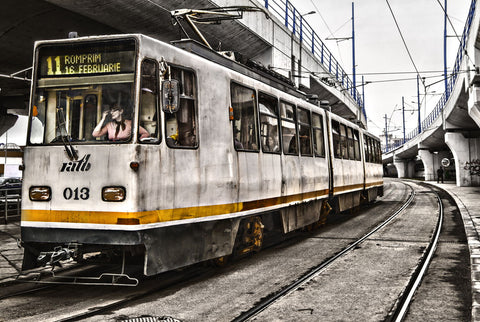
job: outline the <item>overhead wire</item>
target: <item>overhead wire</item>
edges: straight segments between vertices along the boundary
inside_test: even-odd
[[[396,26],[401,38],[409,57],[416,71],[419,78],[421,79],[420,74],[407,45],[405,39],[397,21],[396,17],[392,9],[388,0],[385,0],[387,4],[393,18]],[[421,82],[425,85],[423,81]]]
[[[331,35],[335,37],[334,33],[337,31],[333,32],[322,15],[321,12],[313,0],[310,0],[311,3],[315,9],[317,14],[319,15],[322,21],[325,25],[330,34]],[[336,43],[337,47],[340,61],[341,61],[342,65],[344,65],[343,58],[341,54],[341,52],[338,41]],[[341,28],[340,26],[339,30]],[[343,28],[343,25],[342,26]]]

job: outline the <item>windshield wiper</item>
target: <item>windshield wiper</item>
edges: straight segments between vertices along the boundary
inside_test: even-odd
[[[56,110],[57,132],[61,133],[59,135],[65,148],[65,150],[70,160],[77,160],[78,158],[78,154],[77,152],[70,143],[71,139],[66,129],[66,122],[63,110],[64,109],[59,106],[57,106]],[[57,101],[59,105],[60,99],[60,93],[59,91],[59,96],[57,100]]]

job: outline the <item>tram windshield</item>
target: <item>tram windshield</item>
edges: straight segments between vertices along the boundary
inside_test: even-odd
[[[130,140],[133,127],[135,64],[135,40],[130,40],[104,42],[60,44],[39,46],[36,55],[36,80],[31,114],[32,118],[29,140],[30,144],[56,144],[68,142],[101,143],[109,141],[125,142]]]

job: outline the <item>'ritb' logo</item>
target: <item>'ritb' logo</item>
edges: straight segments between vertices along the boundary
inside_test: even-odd
[[[90,157],[90,154],[87,154],[81,159],[77,161],[72,161],[63,163],[60,172],[78,172],[80,171],[85,172],[89,170],[91,166],[91,165],[88,161]]]

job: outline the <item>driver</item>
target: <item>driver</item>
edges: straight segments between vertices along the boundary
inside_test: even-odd
[[[124,110],[123,108],[116,104],[108,110],[103,113],[100,121],[95,128],[91,134],[95,137],[100,137],[108,133],[108,139],[113,141],[126,140],[130,138],[132,130],[132,121],[124,118],[123,114]],[[147,130],[140,126],[139,131],[140,140],[149,137],[150,135]],[[110,114],[112,119],[113,120],[104,125],[106,118]]]

